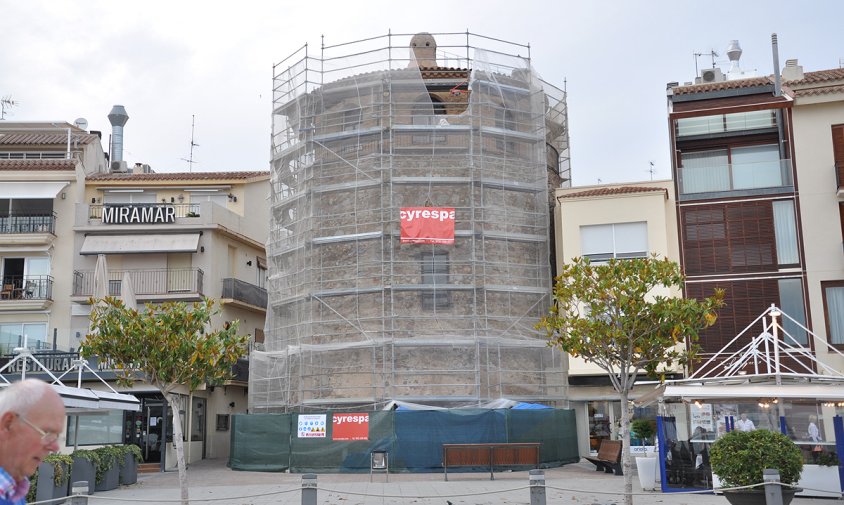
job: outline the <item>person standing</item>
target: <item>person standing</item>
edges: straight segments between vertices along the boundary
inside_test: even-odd
[[[42,460],[49,454],[59,450],[59,439],[65,424],[65,411],[62,399],[51,386],[41,380],[29,379],[11,384],[0,392],[0,505],[16,505],[25,504],[25,498],[29,488],[29,477],[34,473]]]
[[[809,438],[814,442],[819,442],[820,440],[819,429],[816,423],[817,421],[817,417],[813,415],[809,417],[809,424],[807,430]]]
[[[755,426],[752,420],[748,419],[746,413],[742,413],[739,420],[735,422],[735,426],[738,431],[748,432],[755,430]]]

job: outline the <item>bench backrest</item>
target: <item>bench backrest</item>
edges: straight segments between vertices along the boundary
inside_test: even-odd
[[[605,439],[602,441],[598,452],[597,459],[604,461],[618,462],[620,459],[622,448],[622,441]]]

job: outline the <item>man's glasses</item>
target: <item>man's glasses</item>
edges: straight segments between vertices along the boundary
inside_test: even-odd
[[[31,422],[27,418],[22,415],[18,414],[17,417],[26,424],[34,430],[41,435],[41,442],[44,444],[52,444],[60,439],[60,434],[51,432],[45,431]]]

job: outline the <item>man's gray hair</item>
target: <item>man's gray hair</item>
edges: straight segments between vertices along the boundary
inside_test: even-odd
[[[24,415],[42,399],[47,391],[50,387],[46,382],[36,379],[27,379],[25,380],[13,383],[0,390],[0,417],[7,412],[13,412],[19,414]]]

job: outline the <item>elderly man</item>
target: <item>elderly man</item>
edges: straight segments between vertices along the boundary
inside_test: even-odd
[[[52,387],[42,381],[30,379],[15,383],[0,391],[0,505],[13,505],[24,504],[29,485],[28,476],[33,474],[44,457],[59,450],[59,438],[65,425],[65,412],[62,400]]]

